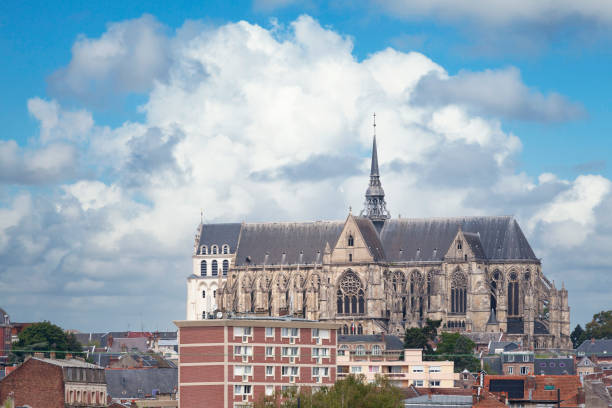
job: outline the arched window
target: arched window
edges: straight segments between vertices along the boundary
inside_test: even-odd
[[[467,280],[465,275],[458,269],[453,272],[451,279],[451,313],[465,314],[466,310],[467,298]]]
[[[356,274],[349,270],[341,278],[338,286],[337,295],[337,312],[343,314],[365,314],[365,306],[364,291],[360,280]]]
[[[213,245],[212,248],[212,254],[218,254],[218,247],[217,245]]]
[[[222,269],[223,276],[227,276],[229,267],[229,261],[227,260],[223,260]]]
[[[509,276],[508,283],[508,316],[514,316],[519,315],[519,294],[519,289],[518,276],[516,272],[512,271]]]
[[[413,270],[410,276],[410,308],[412,312],[419,312],[419,318],[422,319],[423,315],[424,295],[424,279],[422,275],[418,270]]]
[[[356,355],[359,356],[364,356],[365,354],[365,347],[362,345],[358,345],[356,348]]]
[[[379,356],[382,355],[382,350],[380,346],[378,345],[374,345],[372,348],[372,352],[371,354],[375,356]]]
[[[344,335],[348,335],[349,332],[348,327],[346,324],[343,327],[342,332]]]
[[[431,297],[433,293],[434,277],[434,271],[429,271],[427,275],[427,309],[430,310],[431,308]]]
[[[202,298],[206,298],[206,292],[204,289],[202,292]]]
[[[457,242],[457,249],[460,250],[462,249],[462,242],[463,241],[459,240]]]
[[[497,313],[497,300],[498,290],[500,287],[501,274],[499,270],[495,270],[492,275],[492,278],[490,284],[490,306],[494,313]]]
[[[348,245],[349,247],[353,247],[354,245],[354,239],[352,235],[349,235],[348,240]]]
[[[357,334],[363,334],[363,327],[360,323],[357,328]]]
[[[223,245],[222,249],[222,253],[225,254],[229,254],[229,247],[226,243],[225,245]]]
[[[212,263],[212,276],[217,276],[218,274],[218,264],[217,260],[213,260]]]
[[[201,276],[207,276],[207,261],[202,259],[200,267],[201,271]]]
[[[207,247],[208,246],[205,245],[201,246],[200,254],[202,255],[206,255],[208,252]]]

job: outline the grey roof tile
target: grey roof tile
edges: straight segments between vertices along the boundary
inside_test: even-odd
[[[105,369],[108,393],[112,398],[142,398],[147,395],[152,395],[154,390],[159,390],[159,393],[166,394],[174,393],[178,385],[178,370],[175,368],[147,368],[143,369]]]
[[[371,220],[365,217],[354,217],[356,223],[366,244],[368,247],[375,261],[382,261],[385,259],[385,255],[382,243],[379,237],[375,227]]]
[[[199,247],[206,245],[210,254],[210,249],[212,245],[218,245],[220,252],[224,244],[229,245],[231,254],[236,251],[240,234],[242,224],[238,223],[221,223],[217,224],[203,224],[200,233]]]
[[[575,375],[574,359],[570,357],[565,358],[535,358],[534,365],[534,374],[537,375],[543,374],[546,375]]]
[[[577,352],[584,353],[587,355],[604,355],[602,354],[612,355],[612,339],[599,339],[592,342],[590,339],[584,341],[576,350]]]

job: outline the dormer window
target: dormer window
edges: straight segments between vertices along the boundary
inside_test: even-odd
[[[354,239],[352,235],[349,235],[348,240],[348,245],[349,247],[353,247],[354,245]]]
[[[462,242],[463,241],[459,240],[457,242],[457,249],[460,250],[462,249]]]
[[[218,247],[217,245],[213,245],[212,248],[212,254],[218,254]]]
[[[206,255],[208,252],[207,246],[205,245],[204,244],[201,248],[200,253],[202,255]]]
[[[225,254],[229,254],[229,245],[225,244],[226,245],[223,245],[222,249],[222,253]]]

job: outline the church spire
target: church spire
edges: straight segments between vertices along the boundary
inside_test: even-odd
[[[376,116],[374,113],[374,117],[373,130],[374,128],[370,178],[369,186],[366,192],[364,205],[365,207],[361,214],[371,219],[379,229],[383,226],[382,225],[386,219],[390,218],[390,215],[386,208],[386,203],[384,199],[384,191],[381,184],[379,174],[377,149],[376,138],[376,124],[375,120]]]

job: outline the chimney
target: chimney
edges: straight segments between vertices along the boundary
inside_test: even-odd
[[[66,353],[65,355],[65,359],[72,359],[72,357],[73,357],[71,353]]]
[[[35,352],[34,355],[34,357],[39,358],[44,358],[44,353],[40,352]]]
[[[50,354],[50,358],[52,359],[56,359],[56,355],[55,351],[51,351]]]

